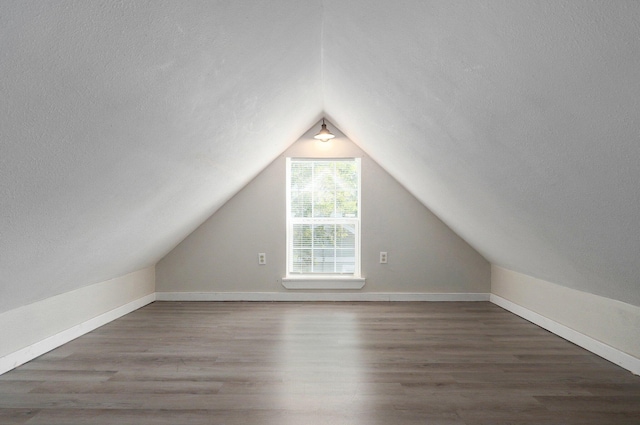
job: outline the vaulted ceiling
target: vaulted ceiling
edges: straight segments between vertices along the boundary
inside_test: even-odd
[[[569,287],[640,305],[640,3],[629,1],[460,1],[282,0],[266,2],[210,1],[0,1],[0,312],[62,292],[153,265],[324,115],[374,158],[420,200],[492,263]]]

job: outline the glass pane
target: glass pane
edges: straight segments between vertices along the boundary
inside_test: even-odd
[[[313,249],[313,272],[318,273],[334,273],[335,265],[335,255],[333,249]]]
[[[356,191],[358,179],[357,174],[357,166],[355,161],[337,161],[336,164],[336,185],[338,190]]]
[[[314,248],[327,247],[333,248],[335,241],[335,225],[326,225],[315,225],[313,233],[313,240]]]
[[[293,248],[310,248],[312,245],[312,225],[308,224],[293,224]]]
[[[310,161],[291,161],[291,190],[311,190],[312,176],[313,163]]]
[[[358,200],[357,191],[338,191],[336,194],[336,217],[342,217],[353,218],[357,217],[358,205]]]
[[[355,248],[355,233],[356,229],[355,225],[343,224],[345,225],[337,225],[335,238],[336,240],[336,247],[341,248]]]
[[[314,191],[313,196],[313,217],[322,217],[324,218],[333,217],[335,209],[335,195],[333,191],[328,190],[324,190],[324,187],[319,190]]]
[[[355,273],[355,249],[337,249],[336,252],[336,272],[341,273]]]
[[[313,166],[314,184],[317,187],[334,187],[334,181],[335,163],[332,161],[313,161]]]
[[[337,261],[344,263],[348,263],[350,259],[352,263],[352,261],[355,255],[355,250],[353,249],[337,249],[336,251],[336,255]]]
[[[291,191],[291,217],[312,217],[312,193],[309,191]]]
[[[312,273],[312,257],[310,249],[293,249],[293,273]]]

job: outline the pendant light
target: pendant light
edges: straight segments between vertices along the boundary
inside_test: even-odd
[[[324,118],[323,117],[321,130],[314,136],[314,138],[323,141],[321,142],[326,142],[331,139],[335,137],[327,128],[325,122]]]

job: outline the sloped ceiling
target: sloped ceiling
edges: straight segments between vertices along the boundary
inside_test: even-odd
[[[0,223],[0,311],[153,265],[321,117],[321,2],[313,1],[230,2],[226,1],[35,1],[0,1],[0,194],[2,219]]]
[[[640,118],[640,2],[530,1],[272,1],[268,2],[178,1],[82,2],[0,1],[0,311],[153,265],[324,114],[492,263],[567,286],[640,305]]]
[[[379,2],[364,8],[364,2],[325,1],[324,35],[324,87],[326,111],[336,125],[381,164],[447,224],[494,264],[570,287],[640,305],[640,2],[595,1],[453,1]]]

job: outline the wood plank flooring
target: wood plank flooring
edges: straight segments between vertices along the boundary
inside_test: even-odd
[[[640,378],[489,303],[272,303],[156,302],[113,322],[0,377],[0,424],[177,424],[275,424],[282,425],[473,424],[640,424]]]

